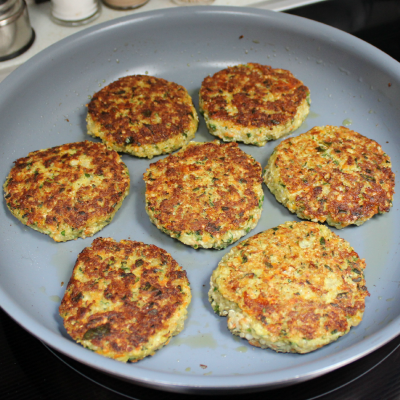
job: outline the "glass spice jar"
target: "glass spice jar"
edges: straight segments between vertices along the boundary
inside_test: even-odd
[[[53,21],[61,25],[68,26],[77,26],[86,24],[97,18],[100,14],[100,5],[99,0],[51,0],[51,17]]]
[[[114,9],[121,10],[125,10],[134,9],[142,6],[146,4],[149,0],[103,0],[103,3],[107,6]]]

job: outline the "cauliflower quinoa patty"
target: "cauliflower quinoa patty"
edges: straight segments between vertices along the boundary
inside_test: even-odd
[[[146,183],[146,210],[152,223],[165,233],[189,246],[222,249],[239,239],[256,226],[261,215],[264,196],[262,188],[261,166],[255,159],[241,150],[236,143],[222,144],[217,141],[204,143],[192,142],[178,152],[150,165],[143,177]]]
[[[7,205],[13,215],[24,224],[38,231],[48,235],[58,242],[91,236],[110,223],[129,191],[130,181],[129,172],[117,152],[107,149],[104,144],[84,141],[32,152],[26,157],[16,160],[13,167],[4,184],[5,197]]]
[[[392,171],[390,157],[384,152],[378,143],[344,127],[326,126],[324,127],[315,127],[309,131],[296,137],[284,140],[275,148],[264,171],[264,181],[279,202],[300,218],[320,222],[325,222],[340,229],[352,224],[360,225],[375,215],[385,213],[390,210],[394,193],[395,175]]]
[[[259,146],[265,145],[267,141],[277,139],[299,128],[309,113],[310,97],[309,89],[289,71],[253,63],[226,68],[204,79],[200,91],[200,111],[204,116],[209,132],[225,141],[238,141]]]
[[[182,331],[187,314],[187,308],[191,300],[191,293],[186,273],[166,251],[156,246],[129,240],[116,241],[110,238],[98,238],[93,241],[92,246],[84,249],[79,255],[59,310],[68,334],[77,342],[101,355],[124,362],[135,362],[154,353],[169,342],[172,337]]]
[[[227,316],[227,324],[232,333],[248,340],[251,345],[281,352],[306,353],[317,349],[336,340],[361,322],[365,306],[365,297],[370,296],[365,285],[364,273],[365,263],[347,242],[329,230],[326,226],[311,222],[288,222],[260,233],[240,243],[224,256],[211,277],[209,299],[215,312],[222,316]]]
[[[147,157],[151,159],[154,156],[171,152],[180,148],[194,137],[198,126],[198,117],[191,98],[184,87],[175,83],[163,79],[145,75],[135,75],[121,78],[95,93],[88,106],[87,124],[88,134],[100,138],[108,147],[120,152],[128,153],[138,157]]]

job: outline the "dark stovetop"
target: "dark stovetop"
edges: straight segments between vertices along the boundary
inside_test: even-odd
[[[245,395],[213,396],[191,396],[153,390],[123,382],[94,370],[49,349],[17,324],[0,309],[0,347],[1,351],[0,366],[0,397],[9,400],[81,400],[85,399],[108,400],[120,400],[126,397],[141,400],[218,400],[243,400]],[[318,398],[322,400],[389,399],[400,399],[400,336],[373,353],[347,366],[313,380],[286,388],[251,394],[253,400],[306,400]]]
[[[400,62],[400,0],[329,0],[291,10],[287,13],[307,18],[335,27],[362,39],[378,48],[391,56]]]
[[[105,375],[50,350],[39,341],[21,328],[0,309],[0,398],[11,400],[57,399],[62,400],[79,399],[116,400],[128,397],[142,400],[161,399],[187,400],[189,396],[157,391],[129,384]],[[316,379],[286,388],[260,393],[252,394],[253,400],[263,400],[294,399],[298,400],[318,398],[322,400],[345,399],[400,399],[400,336],[375,352],[347,366]],[[400,61],[400,1],[388,0],[330,0],[291,10],[289,13],[318,21],[341,29],[366,41]],[[207,399],[201,396],[190,396],[191,400]],[[230,396],[229,400],[243,399],[244,396]],[[224,399],[224,397],[208,396],[209,400]]]

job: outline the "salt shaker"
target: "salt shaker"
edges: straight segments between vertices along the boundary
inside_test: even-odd
[[[51,16],[53,21],[64,26],[79,26],[91,22],[99,16],[100,12],[100,5],[99,0],[51,0]]]

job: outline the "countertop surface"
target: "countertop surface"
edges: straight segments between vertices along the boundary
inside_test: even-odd
[[[0,309],[0,347],[1,351],[0,364],[1,377],[0,382],[1,398],[13,400],[32,399],[83,399],[92,398],[104,400],[114,400],[128,398],[144,400],[153,399],[165,399],[184,400],[189,396],[158,391],[129,384],[95,371],[50,350],[23,329]],[[253,394],[253,399],[321,399],[325,400],[338,399],[400,399],[400,336],[378,350],[364,358],[338,370],[313,380],[286,388]],[[357,36],[382,50],[400,62],[400,1],[364,0],[328,0],[295,8],[294,5],[306,4],[311,2],[275,1],[257,2],[250,0],[217,0],[214,4],[245,6],[253,5],[286,12],[322,22]],[[0,79],[19,65],[52,43],[86,27],[70,28],[59,26],[50,21],[50,3],[37,4],[29,3],[29,10],[32,24],[37,36],[36,43],[23,56],[0,64]],[[122,12],[111,10],[103,6],[101,16],[88,26],[131,13],[155,9],[166,3],[170,6],[175,6],[168,0],[151,0],[147,5],[136,11]],[[207,399],[203,396],[190,396],[194,400]],[[231,398],[244,398],[244,396],[228,396]],[[216,396],[207,396],[208,399],[216,399]]]

